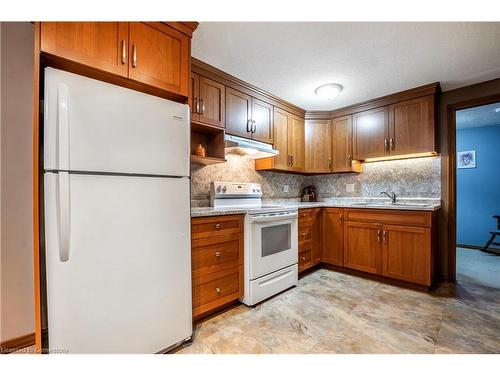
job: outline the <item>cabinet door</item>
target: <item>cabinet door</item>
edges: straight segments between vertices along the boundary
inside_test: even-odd
[[[191,72],[191,76],[190,99],[190,117],[191,121],[198,121],[199,119],[198,109],[199,107],[199,87],[200,77],[197,73]]]
[[[346,116],[338,118],[332,120],[333,148],[333,172],[347,172],[352,170],[351,166],[352,164],[352,116]]]
[[[274,142],[273,147],[279,151],[278,155],[274,157],[274,168],[284,170],[291,168],[288,147],[288,127],[291,114],[278,108],[274,108],[274,125],[273,123],[274,131]]]
[[[304,120],[296,116],[291,115],[289,124],[288,129],[288,149],[291,156],[291,170],[299,172],[304,170],[305,162],[305,148],[304,125]]]
[[[359,160],[370,158],[385,156],[389,153],[388,146],[388,107],[382,107],[376,109],[353,114],[353,145],[354,159]]]
[[[322,215],[322,262],[339,266],[344,266],[344,255],[343,222],[342,209],[334,208],[324,208]]]
[[[328,173],[332,171],[332,139],[331,124],[329,120],[309,120],[305,122],[305,171],[313,173]]]
[[[217,82],[201,76],[199,78],[199,122],[206,124],[223,128],[225,125],[225,86]]]
[[[179,32],[168,26],[158,22],[152,23],[130,22],[129,63],[129,78],[156,87],[187,97],[189,94],[189,84],[190,80],[189,69],[189,60],[190,56],[189,45],[189,37]]]
[[[382,274],[389,277],[401,280],[427,285],[431,285],[431,237],[430,228],[403,226],[387,225],[383,227],[383,251]]]
[[[129,57],[127,54],[129,29],[128,22],[41,22],[41,50],[45,52],[105,71],[127,77],[128,61]]]
[[[344,267],[375,274],[381,274],[382,253],[381,244],[382,226],[378,224],[345,221],[344,228]]]
[[[243,93],[228,87],[227,86],[226,91],[225,107],[226,111],[226,132],[230,134],[247,138],[251,138],[250,125],[249,123],[251,119],[251,97]]]
[[[435,151],[435,133],[434,96],[430,95],[425,97],[414,99],[389,106],[390,140],[390,155],[397,155]]]
[[[252,115],[251,117],[254,122],[254,132],[252,135],[252,139],[263,142],[269,143],[273,144],[273,107],[272,105],[254,98],[252,98]]]

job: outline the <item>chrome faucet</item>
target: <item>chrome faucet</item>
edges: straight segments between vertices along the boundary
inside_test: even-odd
[[[393,204],[396,204],[396,195],[395,193],[391,191],[391,192],[384,191],[379,194],[382,194],[387,196],[391,199],[391,203]]]

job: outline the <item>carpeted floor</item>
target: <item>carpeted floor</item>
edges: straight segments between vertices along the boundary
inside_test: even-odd
[[[477,250],[471,249],[457,248],[457,280],[464,282],[500,289],[500,256],[490,255]]]

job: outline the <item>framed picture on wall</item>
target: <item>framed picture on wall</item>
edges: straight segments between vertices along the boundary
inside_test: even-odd
[[[461,169],[466,168],[476,168],[476,152],[474,151],[460,151],[462,152],[457,152],[457,168]]]

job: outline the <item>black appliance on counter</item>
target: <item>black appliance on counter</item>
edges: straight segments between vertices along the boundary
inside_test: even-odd
[[[301,199],[302,202],[316,202],[317,200],[317,196],[315,188],[313,185],[308,185],[310,186],[305,187],[302,192]]]

